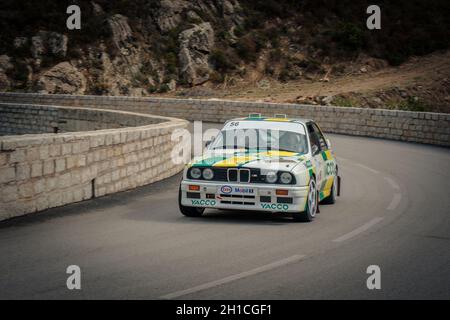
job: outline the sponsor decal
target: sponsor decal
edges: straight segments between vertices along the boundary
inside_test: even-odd
[[[234,188],[234,192],[241,193],[249,193],[253,194],[254,193],[254,189],[250,188],[236,187]]]
[[[243,152],[236,152],[231,155],[205,155],[203,159],[199,159],[190,164],[191,166],[204,167],[214,166],[215,167],[239,167],[247,164],[250,162],[260,160],[270,160],[274,158],[281,158],[286,157],[291,160],[297,161],[301,161],[304,159],[302,154],[293,152],[279,151],[266,151],[262,152],[250,150]]]
[[[232,187],[227,185],[223,186],[221,188],[221,193],[228,194],[232,192]]]
[[[326,175],[335,175],[335,167],[334,162],[330,161],[332,162],[327,162],[326,165]]]
[[[226,185],[224,186],[222,186],[220,190],[222,194],[229,194],[233,192],[238,193],[243,193],[252,194],[254,193],[254,189],[253,188],[241,187],[233,187]]]
[[[290,207],[286,204],[276,204],[262,203],[261,206],[263,209],[280,210],[288,210],[289,208]]]
[[[210,206],[215,206],[216,204],[216,200],[208,200],[210,199],[203,200],[193,199],[195,200],[191,200],[192,204],[193,205]]]

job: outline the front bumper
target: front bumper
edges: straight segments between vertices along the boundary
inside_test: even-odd
[[[295,213],[304,212],[308,193],[308,186],[301,187],[297,186],[274,185],[262,184],[249,184],[206,181],[183,180],[181,183],[181,204],[184,206],[236,210],[246,210],[276,212],[286,212]],[[277,195],[276,190],[287,190],[287,195]],[[199,186],[193,190],[189,190],[189,186]]]

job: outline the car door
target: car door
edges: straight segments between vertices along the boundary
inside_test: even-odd
[[[331,152],[328,147],[327,142],[320,129],[316,124],[312,122],[311,125],[317,138],[320,150],[320,151],[316,157],[321,158],[320,165],[321,163],[320,183],[318,183],[318,188],[320,192],[319,196],[320,200],[321,200],[330,195],[331,190],[333,183],[336,170],[335,171],[336,164],[333,156]]]
[[[315,168],[316,180],[316,184],[319,191],[321,191],[321,187],[326,177],[325,165],[325,161],[322,155],[322,149],[320,141],[320,137],[318,133],[319,132],[315,127],[313,122],[309,122],[307,125],[309,140],[310,138],[311,151],[313,159],[312,160]]]

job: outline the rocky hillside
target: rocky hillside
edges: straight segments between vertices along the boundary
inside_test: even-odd
[[[440,0],[420,1],[377,1],[382,10],[382,30],[369,31],[365,26],[369,1],[331,0],[142,0],[50,1],[2,0],[0,10],[0,91],[31,91],[54,93],[126,95],[147,95],[159,93],[223,89],[247,84],[260,87],[267,83],[287,83],[298,81],[326,81],[333,77],[370,72],[401,64],[411,56],[422,55],[448,48],[450,39],[449,1]],[[66,9],[69,4],[79,4],[82,14],[82,29],[70,31],[66,27]],[[442,91],[448,95],[448,84]]]

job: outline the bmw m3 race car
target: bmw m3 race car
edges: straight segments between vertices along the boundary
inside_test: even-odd
[[[277,115],[272,118],[263,117],[259,114],[253,114],[248,117],[230,120],[226,122],[222,130],[208,145],[203,156],[195,158],[184,168],[183,177],[179,191],[179,207],[182,214],[191,217],[201,216],[206,208],[233,210],[248,210],[289,213],[295,220],[308,222],[313,220],[317,213],[319,202],[334,204],[340,191],[340,178],[338,174],[338,166],[329,142],[324,136],[318,125],[313,120],[299,119],[289,119],[284,115]]]

